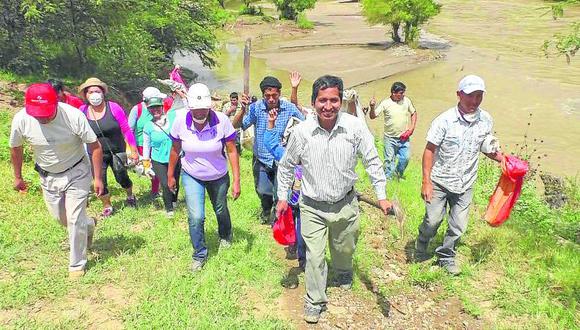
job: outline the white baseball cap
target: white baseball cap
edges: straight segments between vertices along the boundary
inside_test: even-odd
[[[205,84],[199,83],[191,85],[187,93],[187,101],[189,109],[208,109],[212,107],[211,93],[208,87]]]
[[[144,89],[142,93],[144,101],[148,99],[156,97],[157,98],[165,98],[168,96],[165,94],[160,92],[160,90],[154,87],[148,87]]]
[[[486,92],[485,85],[485,84],[482,78],[478,76],[474,75],[467,75],[460,81],[458,87],[457,91],[462,91],[467,94],[469,94],[475,91],[481,91]]]

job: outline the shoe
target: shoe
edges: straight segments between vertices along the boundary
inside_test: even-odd
[[[299,259],[299,266],[298,266],[301,270],[303,273],[305,270],[306,260],[304,259]]]
[[[150,193],[150,197],[153,201],[154,200],[160,197],[160,193],[158,192],[152,192]]]
[[[174,217],[174,211],[166,211],[166,218],[170,219]]]
[[[431,258],[427,252],[428,247],[429,243],[427,242],[423,242],[418,239],[416,239],[415,246],[414,258],[415,262],[422,262],[430,259]]]
[[[126,202],[129,207],[137,208],[137,201],[135,196],[134,195],[132,196],[127,197]]]
[[[454,259],[439,259],[437,263],[439,266],[445,270],[451,275],[455,276],[460,274],[461,272],[460,267],[456,264]]]
[[[219,250],[225,249],[229,249],[231,246],[231,239],[220,239],[219,246]]]
[[[172,202],[172,207],[174,211],[177,207],[177,202]]]
[[[193,260],[191,269],[192,273],[195,273],[199,271],[203,268],[204,264],[204,262],[197,260]]]
[[[353,276],[352,272],[339,272],[337,275],[337,279],[338,285],[341,289],[346,290],[350,290],[352,287]]]
[[[322,310],[318,308],[310,306],[305,306],[304,309],[304,319],[307,323],[311,324],[315,324],[319,321]]]
[[[105,218],[112,216],[114,212],[114,210],[112,206],[109,206],[104,208],[101,214],[102,217]]]
[[[80,278],[84,276],[86,271],[83,269],[81,270],[73,271],[69,271],[69,279],[74,280],[80,279]]]

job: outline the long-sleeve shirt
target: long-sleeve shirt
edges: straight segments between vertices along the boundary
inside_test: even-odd
[[[345,113],[339,113],[335,127],[329,133],[319,125],[318,119],[309,118],[297,126],[291,136],[284,156],[278,166],[278,200],[287,200],[287,192],[291,185],[295,166],[302,163],[302,193],[313,200],[334,203],[344,198],[353,188],[358,177],[355,171],[358,155],[362,158],[363,164],[371,179],[378,200],[386,199],[386,179],[373,137],[360,120],[353,116]]]
[[[274,160],[274,158],[266,148],[264,144],[264,133],[266,129],[268,121],[268,110],[264,99],[253,103],[249,106],[248,113],[244,116],[242,124],[242,129],[246,131],[250,126],[255,125],[254,153],[262,164],[272,167]],[[286,101],[280,100],[277,119],[274,130],[277,132],[280,140],[291,116],[301,120],[305,119],[303,114],[298,110],[294,104]]]
[[[273,129],[266,128],[264,135],[264,144],[267,150],[271,153],[274,158],[276,162],[279,162],[282,158],[286,149],[281,145],[281,140],[279,136],[277,130]]]

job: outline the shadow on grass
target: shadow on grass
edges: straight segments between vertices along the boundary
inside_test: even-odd
[[[281,286],[288,289],[294,289],[298,287],[299,283],[299,276],[303,271],[303,269],[299,267],[291,267],[288,272],[280,281]]]
[[[382,293],[380,291],[377,284],[373,283],[372,279],[367,272],[362,269],[355,263],[354,267],[355,273],[359,278],[362,283],[366,288],[369,291],[373,293],[376,299],[378,305],[383,316],[387,318],[389,317],[391,310],[391,304],[385,295]]]
[[[116,236],[100,238],[93,243],[91,251],[97,256],[95,258],[91,258],[88,263],[88,269],[99,263],[106,263],[107,259],[118,257],[122,255],[133,254],[141,248],[145,242],[145,240],[139,236],[116,235]]]
[[[472,263],[479,264],[487,262],[489,256],[492,252],[494,248],[494,244],[489,238],[485,238],[485,239],[471,246],[470,245]]]

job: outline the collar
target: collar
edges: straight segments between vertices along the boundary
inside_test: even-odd
[[[218,124],[220,123],[219,119],[217,115],[214,111],[210,109],[208,116],[209,117],[208,121],[204,127],[201,131],[214,127]],[[197,130],[193,124],[193,118],[191,112],[192,111],[187,110],[186,118],[185,120],[187,129],[191,131],[196,132]]]
[[[348,127],[346,125],[348,118],[344,115],[346,114],[341,111],[339,111],[337,116],[337,120],[333,128],[330,133],[331,134],[335,131],[340,127],[344,129]],[[323,128],[322,128],[319,122],[319,118],[317,114],[316,113],[316,117],[314,120],[315,124],[313,125],[312,132],[313,133],[318,129],[325,131],[327,131]]]

